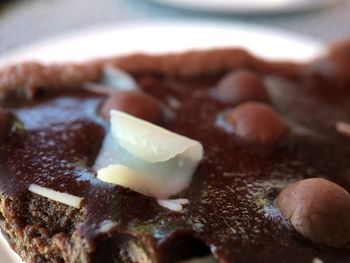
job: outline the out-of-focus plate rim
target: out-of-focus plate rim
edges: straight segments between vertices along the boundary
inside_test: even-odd
[[[0,55],[0,67],[10,64],[19,63],[25,61],[36,61],[46,63],[82,62],[96,58],[123,55],[138,52],[150,53],[150,54],[182,52],[187,50],[230,47],[243,47],[250,51],[254,54],[269,59],[287,59],[297,61],[306,61],[312,59],[323,52],[323,45],[307,37],[266,27],[261,27],[238,23],[221,23],[190,21],[186,23],[175,21],[169,22],[160,21],[144,23],[107,24],[74,31],[42,39],[10,51]],[[85,46],[79,46],[78,51],[74,54],[66,47],[81,45],[83,42]],[[161,41],[156,41],[151,36],[156,37],[160,35]],[[127,38],[132,38],[135,42],[127,43]],[[173,46],[179,36],[183,38]],[[108,38],[110,45],[102,43]],[[86,40],[99,40],[92,43]],[[97,44],[104,48],[97,49]],[[274,48],[265,47],[271,44]],[[143,35],[149,38],[137,37]],[[125,37],[119,39],[119,36]]]
[[[284,1],[285,3],[276,4],[275,6],[266,4],[267,1],[265,1],[265,5],[262,0],[246,1],[235,0],[230,3],[229,4],[227,0],[226,3],[219,3],[215,0],[210,0],[205,3],[199,0],[148,0],[158,4],[194,11],[200,11],[205,12],[226,14],[249,15],[261,15],[282,14],[286,14],[300,12],[311,11],[325,8],[330,7],[334,5],[340,1],[338,0],[321,0],[317,1],[305,0],[301,0],[297,1],[289,0]],[[248,4],[246,3],[251,2]]]

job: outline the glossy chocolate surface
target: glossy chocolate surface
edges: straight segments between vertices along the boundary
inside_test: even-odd
[[[182,213],[176,213],[159,206],[155,200],[123,188],[103,183],[95,178],[96,173],[92,166],[109,124],[98,115],[98,108],[105,98],[101,95],[82,90],[51,95],[40,94],[29,103],[16,103],[9,100],[3,105],[23,123],[25,129],[18,129],[0,146],[0,190],[13,197],[28,191],[28,185],[34,183],[84,198],[83,204],[85,211],[84,219],[77,232],[88,244],[92,251],[99,246],[98,241],[108,237],[112,240],[122,233],[133,236],[151,250],[156,250],[155,259],[170,263],[171,242],[179,242],[185,232],[208,245],[214,256],[223,262],[291,262],[312,262],[316,258],[329,262],[350,262],[349,251],[332,249],[315,244],[300,236],[282,218],[272,202],[281,190],[289,184],[303,178],[316,177],[325,177],[350,191],[350,138],[337,132],[335,126],[338,121],[350,122],[350,97],[346,90],[335,94],[332,89],[316,87],[302,82],[291,83],[276,78],[266,80],[271,99],[271,104],[288,126],[287,135],[276,144],[267,146],[248,144],[218,126],[216,121],[224,111],[236,107],[216,100],[211,91],[218,80],[177,80],[148,76],[139,76],[138,81],[143,90],[173,109],[174,117],[164,122],[163,127],[200,141],[204,145],[205,156],[196,173],[190,187],[176,197],[190,200]],[[111,221],[114,227],[107,234],[100,231],[102,224]],[[191,244],[191,240],[183,246]]]

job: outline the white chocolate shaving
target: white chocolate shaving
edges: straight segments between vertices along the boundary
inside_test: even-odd
[[[312,263],[324,263],[321,259],[317,258],[313,258],[313,259]]]
[[[192,176],[203,156],[203,149],[201,144],[196,141],[174,133],[152,124],[118,111],[112,111],[111,126],[111,133],[106,136],[101,150],[94,167],[98,170],[98,178],[103,181],[119,185],[130,188],[141,193],[161,199],[166,199],[170,196],[177,194],[186,188],[191,182]]]
[[[183,205],[185,205],[189,204],[189,200],[187,199],[179,198],[181,199],[173,199],[161,200],[157,200],[158,204],[163,207],[176,212],[182,212],[183,208]]]
[[[66,193],[59,192],[51,189],[40,186],[35,184],[31,184],[30,186],[29,184],[29,191],[52,200],[62,203],[75,208],[80,208],[81,204],[82,198]]]
[[[112,135],[124,149],[142,160],[155,163],[167,161],[173,158],[177,155],[182,154],[191,159],[195,162],[199,162],[201,160],[203,153],[202,145],[197,141],[193,140],[181,135],[177,134],[155,125],[127,114],[120,111],[112,110],[111,113],[111,123]]]
[[[117,223],[110,220],[104,220],[104,221],[100,223],[98,231],[100,233],[107,233],[112,230],[112,229],[118,225]]]
[[[336,125],[336,130],[341,133],[346,135],[350,136],[350,124],[343,122],[339,121],[341,122],[337,122]]]
[[[125,71],[115,67],[109,65],[104,68],[103,72],[103,76],[102,83],[117,90],[129,91],[130,90],[138,90],[139,88],[137,83],[131,75]]]

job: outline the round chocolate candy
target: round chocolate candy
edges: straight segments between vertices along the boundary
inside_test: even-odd
[[[11,128],[11,118],[8,112],[6,112],[0,105],[0,142],[2,142],[8,136],[10,128]]]
[[[283,122],[277,114],[271,107],[259,102],[248,102],[240,105],[227,113],[224,119],[226,125],[234,134],[248,142],[267,144],[272,144],[276,142],[285,134],[286,128]]]
[[[289,220],[290,224],[302,235],[318,243],[337,248],[350,248],[350,195],[345,189],[338,185],[325,179],[319,178],[312,178],[299,181],[289,186],[282,191],[277,198],[277,205],[285,219]]]
[[[219,82],[217,86],[217,95],[219,99],[225,102],[236,104],[248,101],[260,101],[265,102],[269,101],[269,96],[264,84],[263,79],[257,74],[253,72],[246,70],[239,70],[228,74],[222,78]]]
[[[141,92],[137,91],[117,91],[112,94],[104,103],[101,108],[100,111],[101,116],[106,119],[109,119],[110,110],[114,109],[125,112],[134,116],[145,120],[154,123],[159,123],[162,118],[162,111],[160,106],[158,102],[150,96]]]

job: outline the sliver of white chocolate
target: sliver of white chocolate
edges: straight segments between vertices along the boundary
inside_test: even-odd
[[[336,130],[339,132],[348,136],[350,136],[350,124],[348,123],[342,122],[340,121],[336,123]]]
[[[112,135],[126,151],[145,161],[154,163],[167,161],[180,154],[186,155],[189,158],[197,162],[201,160],[203,153],[202,145],[197,141],[193,140],[181,135],[175,133],[153,124],[137,118],[120,111],[112,110],[111,113],[111,125]]]
[[[95,167],[98,171],[98,178],[104,181],[130,188],[141,193],[161,199],[165,199],[182,191],[191,183],[192,176],[203,156],[203,147],[199,142],[169,131],[160,127],[132,116],[125,113],[113,110],[111,113],[111,131],[105,138],[101,151],[95,162]]]
[[[125,71],[121,69],[115,67],[111,65],[108,65],[104,67],[103,72],[103,76],[102,83],[107,86],[111,87],[117,90],[138,90],[139,88],[137,83],[131,75]]]
[[[185,205],[189,204],[189,200],[187,199],[181,198],[179,199],[174,199],[160,200],[162,199],[157,200],[158,204],[163,207],[176,212],[182,212],[183,208],[183,205]]]
[[[31,184],[30,186],[29,184],[29,191],[33,192],[34,193],[47,198],[58,202],[75,208],[80,208],[81,204],[82,198],[66,193],[61,192],[57,191],[44,187],[35,184]]]
[[[110,220],[106,220],[102,221],[99,225],[99,227],[98,232],[101,233],[107,233],[111,231],[112,229],[118,225],[117,223]]]

